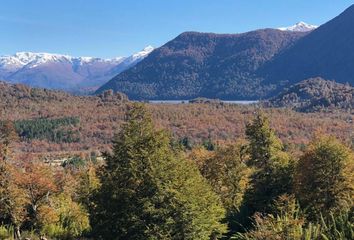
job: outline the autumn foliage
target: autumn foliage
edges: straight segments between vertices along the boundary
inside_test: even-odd
[[[34,154],[34,141],[22,142],[12,121],[2,121],[0,132],[0,238],[9,239],[36,238],[43,236],[49,239],[213,239],[284,239],[299,240],[322,239],[353,239],[354,157],[350,139],[345,137],[343,142],[334,137],[309,131],[315,123],[327,124],[329,118],[319,119],[313,115],[303,115],[308,119],[315,120],[304,128],[282,128],[285,121],[301,117],[290,111],[287,120],[275,118],[282,115],[281,111],[275,110],[250,112],[250,107],[193,104],[184,106],[145,106],[141,104],[119,106],[110,102],[112,108],[122,112],[127,107],[127,114],[114,116],[114,111],[91,120],[99,125],[101,130],[116,134],[113,138],[113,144],[102,144],[107,151],[102,156],[96,151],[87,152],[90,148],[74,152],[73,147],[80,149],[94,139],[99,142],[109,136],[81,124],[83,142],[63,144],[63,149],[70,149],[68,158],[61,164],[53,165]],[[305,129],[309,140],[300,144],[294,140],[305,132],[294,133],[296,129]],[[244,132],[237,133],[232,140],[226,137],[227,129]],[[227,122],[230,126],[218,126],[215,113],[221,114],[221,123]],[[299,126],[305,123],[300,120],[285,124]],[[88,113],[80,119],[80,124],[88,122]],[[188,122],[182,114],[197,121],[201,124]],[[346,125],[338,124],[332,129],[344,129]],[[247,122],[245,116],[252,116],[252,120]],[[88,132],[94,135],[88,141]],[[52,149],[54,143],[50,143],[47,149]],[[106,108],[108,103],[98,102]],[[113,128],[113,123],[121,123]],[[268,117],[269,111],[274,115]],[[191,137],[184,136],[189,132]],[[111,119],[107,126],[107,118]],[[287,142],[282,140],[288,136]]]

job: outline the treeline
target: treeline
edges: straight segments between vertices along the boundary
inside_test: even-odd
[[[202,96],[207,98],[236,99],[259,99],[274,94],[275,87],[263,82],[267,73],[261,71],[261,67],[280,52],[292,45],[305,34],[298,32],[282,32],[270,29],[266,29],[242,34],[233,34],[223,35],[206,33],[188,32],[183,33],[171,41],[157,49],[144,61],[118,75],[98,89],[96,93],[100,93],[105,90],[111,89],[126,93],[130,99],[138,100],[185,99],[191,99]]]
[[[77,130],[73,130],[73,127],[77,126],[80,122],[79,118],[75,117],[62,117],[64,118],[52,119],[48,119],[42,118],[30,120],[19,120],[14,122],[15,129],[19,136],[24,140],[31,140],[35,139],[44,140],[59,143],[63,142],[66,143],[76,142],[81,141]]]
[[[29,140],[23,139],[18,145],[18,151],[45,154],[49,152],[68,152],[84,150],[103,151],[109,148],[114,134],[123,122],[126,109],[131,103],[118,100],[118,95],[110,96],[75,96],[60,92],[41,89],[30,89],[22,85],[12,85],[0,83],[0,120],[10,120],[57,119],[78,116],[81,122],[75,127],[63,127],[78,133],[80,141],[71,143],[54,142],[49,140]],[[167,104],[146,104],[152,113],[154,121],[157,127],[162,127],[171,131],[176,139],[187,137],[193,143],[198,144],[209,137],[216,143],[231,142],[235,139],[245,138],[245,123],[250,120],[255,110],[255,106],[241,106],[229,104],[200,104],[196,103],[175,105]],[[271,120],[271,124],[287,148],[299,149],[303,144],[307,144],[311,138],[311,133],[319,130],[326,134],[333,135],[348,145],[354,143],[353,134],[347,129],[352,129],[354,119],[353,114],[343,112],[319,113],[304,114],[286,109],[263,109]]]
[[[123,124],[114,139],[112,152],[104,155],[105,163],[76,164],[69,162],[62,168],[52,168],[24,157],[20,159],[11,154],[11,144],[17,138],[10,123],[3,125],[0,138],[1,169],[0,174],[0,220],[4,226],[0,230],[8,238],[44,236],[51,239],[75,239],[84,237],[90,239],[260,239],[282,239],[296,240],[319,239],[354,239],[354,233],[354,156],[351,150],[334,138],[325,136],[315,136],[313,140],[299,156],[288,153],[270,125],[266,116],[259,112],[246,127],[246,138],[232,145],[222,146],[210,142],[187,149],[185,142],[174,141],[166,131],[156,129],[149,112],[143,105],[135,104],[127,113],[127,122]]]

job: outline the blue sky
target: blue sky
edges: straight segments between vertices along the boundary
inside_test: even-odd
[[[50,52],[68,54],[76,56],[90,56],[105,57],[124,56],[140,50],[147,45],[159,46],[172,39],[182,32],[187,31],[195,31],[225,33],[238,33],[265,27],[278,27],[292,25],[300,20],[313,24],[322,24],[339,14],[354,2],[347,0],[0,0],[0,55],[12,54],[18,51]]]

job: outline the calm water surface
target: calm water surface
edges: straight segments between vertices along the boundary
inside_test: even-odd
[[[189,100],[150,100],[152,101],[148,101],[148,103],[155,104],[185,104],[189,103]],[[231,104],[246,105],[258,103],[258,101],[226,101],[220,100],[220,102]]]

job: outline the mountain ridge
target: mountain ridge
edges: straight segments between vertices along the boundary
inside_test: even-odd
[[[59,89],[74,92],[80,89],[93,88],[98,87],[117,74],[133,66],[143,59],[155,49],[151,46],[147,46],[143,50],[128,57],[118,57],[110,59],[91,57],[74,57],[69,55],[45,53],[23,52],[19,52],[12,55],[0,56],[0,78],[11,83],[23,83],[33,87],[42,87],[52,89]]]
[[[313,30],[304,32],[296,31],[273,29],[263,29],[240,34],[220,34],[189,32],[185,32],[156,50],[147,58],[132,68],[118,75],[98,89],[96,93],[109,89],[126,93],[130,98],[139,100],[192,99],[197,97],[216,98],[227,100],[259,100],[274,96],[281,92],[284,88],[308,78],[320,77],[354,85],[354,69],[352,65],[354,61],[354,4],[342,13],[333,19]]]
[[[308,34],[285,52],[281,53],[271,61],[266,64],[259,70],[259,74],[265,76],[265,83],[276,84],[281,88],[287,85],[291,85],[304,79],[319,77],[326,79],[334,80],[340,83],[349,83],[354,86],[354,68],[351,66],[354,61],[354,28],[352,27],[354,23],[354,4],[339,15]]]
[[[132,68],[123,72],[97,90],[96,94],[108,89],[127,93],[130,99],[150,99],[180,99],[200,97],[230,99],[237,97],[244,100],[257,98],[265,95],[268,90],[260,89],[260,80],[254,74],[255,70],[278,53],[291,45],[300,38],[307,34],[302,32],[282,31],[275,29],[263,29],[239,34],[224,34],[189,32],[184,32],[161,47],[152,52],[148,57]],[[249,80],[255,80],[243,89],[242,85]]]

